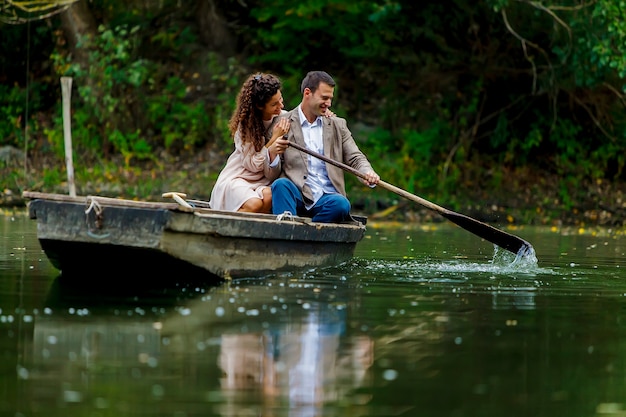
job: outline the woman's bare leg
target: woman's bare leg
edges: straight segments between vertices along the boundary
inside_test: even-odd
[[[271,188],[265,187],[262,191],[263,199],[259,198],[250,198],[242,205],[238,211],[242,212],[263,213],[270,214],[272,211]]]
[[[270,214],[272,213],[272,201],[271,188],[267,187],[269,188],[264,188],[262,192],[263,194],[262,207],[262,211],[260,212]]]
[[[238,211],[241,212],[246,212],[257,213],[262,212],[263,208],[264,202],[262,199],[258,198],[250,198],[240,207]]]

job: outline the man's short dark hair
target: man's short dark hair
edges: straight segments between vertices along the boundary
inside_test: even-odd
[[[304,78],[301,84],[301,92],[304,93],[305,88],[309,88],[313,92],[315,92],[319,86],[321,82],[323,82],[334,88],[336,84],[334,80],[327,72],[321,71],[310,71]]]

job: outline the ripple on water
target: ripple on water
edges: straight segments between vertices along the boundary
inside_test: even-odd
[[[420,280],[448,282],[464,281],[471,278],[476,278],[486,274],[491,278],[501,277],[522,278],[533,278],[544,275],[554,275],[558,273],[553,270],[539,267],[537,259],[533,250],[523,256],[517,256],[508,251],[495,247],[492,260],[481,262],[458,258],[441,260],[433,260],[429,258],[421,259],[417,258],[389,260],[367,260],[364,268],[371,273],[394,277],[400,280]]]
[[[421,258],[416,257],[397,259],[360,259],[353,271],[361,270],[361,280],[372,286],[395,286],[398,291],[416,284],[425,285],[432,291],[448,293],[491,293],[498,294],[501,300],[506,300],[509,296],[519,300],[522,292],[532,299],[537,293],[541,295],[619,297],[626,297],[626,282],[623,278],[623,268],[611,262],[598,265],[595,257],[593,265],[586,262],[559,264],[552,259],[543,260],[551,267],[540,267],[534,251],[520,257],[496,246],[491,259],[480,259],[465,257],[446,258],[429,256]]]

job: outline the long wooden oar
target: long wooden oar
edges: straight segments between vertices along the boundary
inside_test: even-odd
[[[519,256],[523,256],[533,254],[534,250],[531,244],[525,240],[462,214],[449,210],[395,186],[380,180],[377,185],[436,212],[466,230]],[[366,179],[364,174],[349,166],[329,158],[295,143],[289,142],[292,147],[340,168],[361,178]]]

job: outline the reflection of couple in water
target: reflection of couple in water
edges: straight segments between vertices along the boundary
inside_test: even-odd
[[[98,292],[98,297],[88,296],[73,285],[63,285],[63,280],[56,280],[44,305],[48,312],[36,318],[29,362],[22,367],[30,372],[29,383],[40,391],[45,389],[52,394],[48,397],[33,397],[30,392],[22,394],[38,407],[50,406],[51,401],[67,392],[75,393],[76,402],[85,404],[114,378],[121,388],[105,398],[112,403],[128,401],[131,408],[144,409],[143,401],[128,394],[140,386],[155,386],[158,392],[174,395],[182,386],[189,398],[218,390],[221,394],[208,405],[222,416],[243,415],[256,408],[264,416],[273,415],[276,406],[287,407],[289,416],[307,417],[319,415],[323,407],[339,401],[341,405],[363,405],[369,401],[369,369],[373,362],[373,340],[347,325],[350,310],[355,306],[354,301],[342,303],[342,287],[333,287],[333,291],[314,292],[311,299],[281,282],[263,282],[258,285],[221,286],[181,304],[181,292],[156,299],[149,295],[133,296],[134,290],[122,298],[116,288]],[[128,378],[129,369],[133,369],[133,378]],[[330,299],[321,300],[328,294]]]
[[[312,305],[300,322],[291,321],[279,328],[268,328],[265,332],[249,333],[223,334],[221,338],[221,350],[218,360],[218,364],[224,373],[221,382],[222,389],[227,392],[233,392],[254,390],[260,392],[269,400],[281,398],[289,401],[290,406],[320,405],[341,399],[351,391],[363,385],[366,374],[373,361],[373,341],[365,335],[345,337],[345,310],[330,310],[328,305],[324,304],[324,310],[319,306]]]

